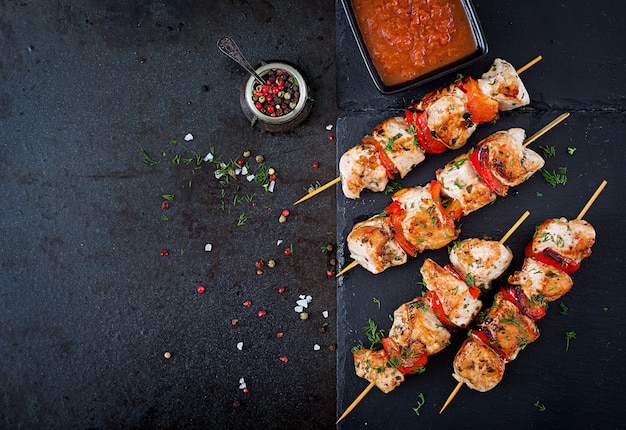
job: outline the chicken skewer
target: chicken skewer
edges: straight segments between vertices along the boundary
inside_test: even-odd
[[[526,257],[522,269],[509,277],[507,286],[498,293],[494,300],[494,306],[480,324],[480,331],[473,331],[471,336],[466,339],[454,360],[454,377],[459,382],[442,407],[440,413],[444,411],[464,385],[481,392],[487,391],[495,387],[502,379],[506,362],[512,361],[522,347],[535,340],[539,334],[533,322],[545,315],[545,307],[542,303],[557,300],[571,289],[573,282],[569,275],[578,269],[580,262],[591,254],[591,247],[595,241],[595,231],[591,225],[582,219],[608,182],[603,181],[574,221],[568,221],[564,218],[547,220],[538,228],[526,250]],[[514,332],[513,338],[522,342],[514,346],[507,344],[506,339],[511,337]],[[503,319],[505,309],[508,309],[507,320]]]
[[[517,186],[525,181],[543,166],[544,161],[538,154],[525,147],[569,116],[569,113],[564,113],[524,142],[524,130],[518,128],[497,132],[478,143],[476,147],[468,153],[456,157],[436,172],[437,179],[422,187],[405,188],[392,195],[393,203],[386,208],[384,212],[354,226],[347,239],[350,256],[355,260],[336,275],[340,276],[358,265],[375,274],[379,273],[390,267],[406,263],[408,257],[429,249],[437,249],[446,245],[457,237],[459,232],[455,225],[456,220],[492,202],[499,196],[505,196],[509,186]]]
[[[364,138],[362,143],[351,148],[342,156],[339,164],[340,176],[308,194],[293,204],[297,205],[340,182],[347,198],[359,198],[361,191],[367,189],[376,192],[384,190],[388,182],[397,172],[402,178],[424,159],[426,153],[441,153],[448,149],[457,149],[463,146],[479,124],[496,120],[500,111],[506,111],[530,104],[530,99],[519,75],[543,58],[539,56],[516,71],[507,61],[496,59],[489,70],[477,80],[467,77],[425,95],[423,99],[406,110],[406,117],[393,117],[377,125],[373,131],[373,135]]]
[[[353,352],[357,375],[372,381],[344,412],[337,422],[338,423],[350,413],[374,386],[378,386],[383,392],[387,393],[396,387],[404,379],[403,374],[423,370],[427,357],[436,353],[448,346],[451,334],[441,321],[445,321],[447,327],[468,325],[482,304],[477,298],[482,290],[488,290],[492,281],[502,275],[512,260],[512,252],[504,244],[530,214],[527,210],[499,241],[494,241],[470,238],[456,244],[450,251],[450,260],[453,268],[442,268],[431,260],[425,261],[422,271],[427,285],[431,285],[432,290],[424,297],[418,297],[402,305],[395,311],[392,327],[389,332],[389,338],[383,339],[385,350],[375,351],[361,349]],[[458,303],[455,307],[467,315],[450,323],[445,315],[452,314],[441,303],[463,295],[460,290],[467,292],[473,290],[474,311],[469,315],[464,303]],[[402,351],[400,362],[394,361],[388,357],[389,343],[394,351]],[[453,289],[453,293],[442,291],[441,287],[446,288],[446,284]],[[400,365],[400,375],[389,363]],[[414,351],[408,355],[406,351],[412,347]],[[442,281],[445,278],[451,279],[452,283]],[[463,279],[467,280],[472,286],[468,287],[467,283]]]

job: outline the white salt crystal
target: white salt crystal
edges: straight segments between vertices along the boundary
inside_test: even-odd
[[[328,318],[329,313],[328,312],[327,310],[324,310],[322,313],[324,317],[324,318]]]
[[[238,342],[237,345],[237,349],[241,351],[243,347],[243,342]]]
[[[185,141],[189,141],[193,140],[193,135],[191,133],[187,133],[189,134],[185,135],[184,139]]]
[[[320,348],[320,345],[316,344],[314,346],[314,350],[316,351],[320,350],[321,346]]]
[[[210,252],[212,249],[212,244],[208,243],[205,246],[205,251]]]
[[[301,306],[299,305],[294,307],[295,312],[300,313],[302,312],[304,308]]]
[[[213,154],[209,152],[204,158],[205,163],[206,162],[212,160],[213,160],[214,156]]]

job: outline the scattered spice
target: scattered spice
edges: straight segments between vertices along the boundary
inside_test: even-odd
[[[259,310],[257,314],[258,317],[261,317],[266,316],[267,312],[268,311],[263,310]]]
[[[309,315],[307,312],[301,312],[300,314],[300,318],[301,320],[305,320],[308,319]]]
[[[232,319],[231,321],[231,325],[236,325],[238,323],[238,319]]]
[[[282,338],[284,334],[282,333],[284,332],[278,332],[276,336],[278,338]]]
[[[243,302],[243,306],[248,307],[250,307],[252,303],[250,300],[247,300]]]
[[[263,114],[273,117],[279,117],[288,114],[297,106],[300,96],[299,84],[296,78],[288,72],[281,69],[271,69],[261,77],[266,81],[264,85],[259,83],[253,88],[252,99],[257,110]]]
[[[280,360],[284,362],[285,363],[289,362],[288,361],[288,360],[287,356],[283,356],[279,358],[281,359]]]
[[[280,223],[285,223],[287,221],[287,217],[283,215],[280,215],[279,220]]]
[[[271,259],[273,260],[269,260],[267,264],[269,268],[274,268],[276,264],[275,260]]]
[[[169,202],[166,201],[162,203],[161,208],[162,210],[166,210],[170,208]]]
[[[244,158],[246,158],[250,157],[251,153],[249,150],[247,150],[242,153],[244,154],[242,154]]]
[[[320,163],[319,162],[315,162],[312,164],[312,168],[314,169],[318,169],[320,165]]]
[[[257,262],[256,260],[255,267],[258,268],[262,268],[264,266],[264,262],[262,260],[258,260]]]
[[[290,215],[290,211],[286,209],[285,208],[282,212],[282,216],[286,217]]]
[[[201,294],[205,292],[205,287],[201,285],[197,287],[197,291],[200,295]]]
[[[282,294],[283,293],[285,292],[286,288],[286,287],[281,285],[278,289],[278,293]]]
[[[165,249],[162,249],[160,252],[160,256],[167,256],[169,255],[169,251]]]
[[[171,357],[171,353],[168,351],[167,350],[164,354],[164,358],[166,359],[170,359]]]

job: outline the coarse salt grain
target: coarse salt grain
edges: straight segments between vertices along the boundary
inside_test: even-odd
[[[242,350],[243,346],[243,342],[238,342],[237,344],[237,348],[240,352]]]
[[[329,312],[325,310],[325,311],[322,312],[322,313],[324,317],[324,318],[328,318],[329,313],[327,313]]]
[[[316,352],[317,351],[321,349],[320,345],[316,344],[315,344],[313,348]]]
[[[245,165],[244,167],[242,167],[241,171],[241,175],[248,175],[248,169]]]
[[[247,387],[246,383],[243,377],[241,377],[239,381],[239,389],[246,389]]]
[[[194,137],[193,136],[191,133],[189,133],[185,135],[184,139],[185,141],[189,141],[193,140]]]
[[[212,249],[212,245],[211,243],[207,243],[205,246],[205,251],[210,252]]]
[[[294,307],[295,312],[299,313],[303,311],[305,309],[301,306],[299,305]]]
[[[269,184],[268,188],[268,192],[273,193],[274,188],[275,184],[275,181],[271,181]]]
[[[283,240],[277,240],[277,246],[280,246],[283,242]]]
[[[249,174],[251,175],[246,176],[247,181],[250,182],[254,180],[255,179],[255,175],[253,174]]]
[[[329,131],[333,129],[333,126],[334,125],[330,124],[326,126],[326,130],[330,130]]]
[[[213,154],[209,152],[204,158],[203,160],[206,162],[209,162],[207,161],[213,160],[214,156]]]

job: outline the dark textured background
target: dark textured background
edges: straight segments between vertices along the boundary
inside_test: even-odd
[[[529,106],[502,114],[496,125],[481,125],[464,149],[429,157],[401,181],[407,186],[424,184],[433,179],[435,170],[492,132],[513,127],[525,128],[528,137],[565,111],[572,115],[531,145],[542,155],[542,147],[553,145],[557,155],[545,159],[547,171],[567,167],[567,184],[553,188],[538,174],[489,206],[460,219],[461,238],[489,236],[498,240],[527,209],[532,214],[507,242],[515,256],[509,271],[521,268],[523,249],[539,223],[548,218],[559,217],[575,218],[603,179],[609,180],[607,187],[585,217],[596,228],[597,238],[593,253],[573,276],[573,290],[550,306],[547,316],[538,322],[541,338],[521,351],[516,360],[508,364],[501,384],[485,394],[464,387],[442,415],[438,413],[457,382],[451,377],[453,359],[465,335],[458,332],[450,347],[430,358],[425,374],[410,377],[397,389],[386,395],[374,388],[339,427],[343,429],[382,428],[459,428],[538,429],[573,428],[614,429],[625,428],[623,390],[626,359],[625,307],[626,299],[620,273],[626,250],[621,232],[626,212],[623,206],[625,120],[626,85],[623,79],[626,68],[624,6],[618,2],[474,2],[489,44],[489,55],[461,72],[474,77],[485,72],[495,57],[505,58],[518,68],[540,54],[544,59],[521,75],[533,101]],[[423,254],[405,264],[374,276],[360,267],[347,274],[338,285],[338,413],[342,413],[369,383],[355,376],[350,349],[360,342],[370,345],[362,330],[371,318],[386,334],[392,323],[388,317],[397,307],[422,293],[420,267],[427,256],[444,266],[448,261],[446,249]],[[338,50],[337,64],[338,82],[338,103],[344,111],[338,122],[338,156],[388,116],[403,114],[402,108],[411,100],[420,98],[426,90],[448,83],[453,76],[392,97],[381,96],[372,85],[361,86],[368,78],[365,67],[353,67],[360,55],[342,14],[338,14],[337,36]],[[345,239],[355,222],[382,211],[391,198],[382,194],[364,193],[359,201],[347,200],[338,192],[338,222],[339,262],[350,261]],[[568,331],[576,331],[567,352],[564,333]],[[484,306],[491,306],[491,295],[483,300]],[[561,315],[561,303],[568,308],[567,315]],[[425,400],[416,415],[421,393]],[[577,149],[571,156],[566,150],[569,146]]]
[[[340,282],[337,313],[337,282],[325,272],[334,269],[321,247],[336,241],[336,195],[331,190],[295,208],[290,205],[312,184],[336,178],[336,137],[363,135],[379,120],[446,79],[390,98],[381,96],[370,82],[341,10],[335,2],[254,0],[188,1],[0,1],[0,182],[3,191],[0,252],[0,429],[117,428],[313,429],[334,428],[336,416],[366,384],[340,368],[357,333],[346,331],[341,319],[386,318],[386,313],[410,297],[400,288],[392,300],[371,292],[371,278],[364,277],[362,291]],[[503,384],[487,398],[465,389],[442,418],[435,414],[442,398],[454,385],[449,376],[449,357],[439,356],[426,374],[386,397],[373,391],[342,428],[418,427],[439,428],[448,422],[464,428],[497,422],[498,413],[506,410],[506,428],[549,428],[565,416],[567,425],[599,417],[597,428],[624,427],[615,414],[625,361],[619,268],[623,262],[620,229],[624,214],[620,207],[624,130],[624,17],[621,2],[475,2],[491,50],[487,59],[462,72],[477,75],[498,55],[518,65],[542,53],[545,59],[525,76],[534,104],[503,122],[534,130],[565,108],[574,114],[558,131],[557,147],[579,146],[575,159],[560,153],[553,166],[578,160],[567,187],[545,190],[545,209],[532,213],[536,220],[551,216],[567,202],[577,209],[602,176],[611,180],[605,196],[587,217],[598,229],[600,241],[574,281],[591,287],[598,303],[589,307],[586,290],[576,289],[565,299],[572,312],[566,321],[555,315],[540,324],[543,338],[555,342],[557,350],[545,368],[539,342],[520,355],[517,377],[508,369],[506,382],[530,380],[525,397],[517,397],[518,387]],[[310,117],[291,133],[273,134],[249,126],[237,100],[245,72],[215,48],[216,40],[230,34],[254,64],[277,58],[297,64],[308,79],[315,101]],[[279,174],[274,194],[240,178],[220,187],[208,162],[195,172],[190,165],[171,163],[176,154],[206,153],[211,149],[224,160],[237,159],[246,150],[262,156]],[[506,224],[526,207],[505,200],[464,226],[464,232],[478,234],[496,218]],[[292,308],[301,293],[313,296],[304,322]],[[580,333],[567,354],[563,353],[562,330]],[[429,403],[418,418],[410,409],[420,391]],[[276,267],[257,276],[255,261],[276,259]],[[195,135],[187,151],[169,144],[189,133]],[[176,194],[169,211],[161,211],[162,194]],[[139,144],[160,163],[145,167]],[[557,409],[548,394],[556,393],[566,407]],[[428,173],[450,154],[429,160]],[[531,404],[537,399],[547,405],[543,416]],[[286,224],[277,221],[284,208],[292,209]],[[255,205],[235,200],[255,193]],[[380,312],[370,302],[373,295],[381,296]],[[239,378],[244,377],[250,392],[239,390]],[[235,225],[242,212],[248,219],[244,226]],[[381,203],[363,199],[375,212]],[[282,251],[292,244],[294,253],[287,257]],[[206,286],[205,294],[195,292],[198,285]],[[531,183],[523,192],[535,196]],[[555,376],[554,363],[564,368]],[[345,295],[361,296],[352,303]],[[499,234],[501,226],[485,233]]]
[[[0,182],[3,190],[0,250],[0,429],[85,428],[334,428],[335,415],[335,280],[326,276],[329,258],[320,247],[335,240],[335,196],[331,192],[302,207],[290,207],[314,183],[335,175],[335,144],[325,126],[335,123],[335,3],[227,0],[216,2],[188,1],[6,1],[0,1]],[[313,90],[314,107],[306,123],[286,134],[269,134],[249,125],[239,106],[239,87],[245,71],[217,50],[216,41],[229,34],[253,63],[278,58],[299,65]],[[203,157],[212,146],[216,155],[227,161],[251,150],[250,165],[256,169],[255,155],[262,154],[279,175],[274,194],[241,178],[222,188],[213,175],[214,166],[205,163],[194,173],[191,165],[171,163],[176,153],[186,155],[193,149]],[[310,318],[303,322],[293,308],[300,294],[311,294]],[[255,261],[275,259],[277,267],[257,276]],[[144,166],[139,144],[160,163],[152,167]],[[161,211],[162,194],[176,194],[168,211]],[[256,193],[256,207],[233,199]],[[279,223],[280,212],[291,208],[288,223]],[[189,152],[168,143],[173,139],[190,147]],[[244,377],[250,392],[239,390],[239,378]],[[249,219],[244,226],[236,227],[241,212]],[[282,251],[292,244],[294,253],[287,257]],[[195,291],[199,284],[207,289],[202,296]],[[182,140],[188,132],[195,136],[189,143]],[[169,257],[160,257],[160,249],[169,249]],[[212,252],[204,252],[206,242],[213,244]],[[260,309],[268,311],[266,317],[256,317]]]

